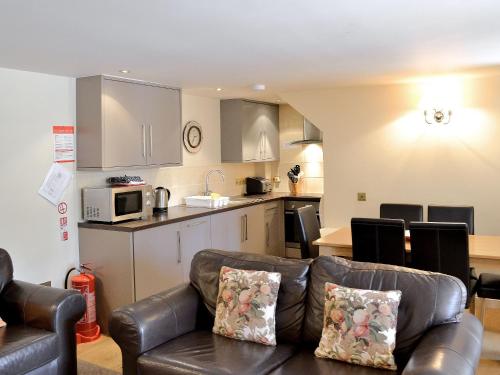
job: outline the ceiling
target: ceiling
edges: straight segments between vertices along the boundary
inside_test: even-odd
[[[227,97],[243,96],[277,99],[279,92],[351,84],[385,82],[406,77],[453,71],[458,69],[500,65],[500,0],[420,0],[416,1],[382,0],[102,0],[70,1],[66,0],[0,0],[0,66],[10,68],[78,77],[99,74],[123,75],[118,70],[129,69],[128,77],[153,81],[183,88],[204,95]],[[259,95],[249,87],[255,83],[265,83],[268,89]],[[218,87],[224,88],[220,93],[214,90]]]

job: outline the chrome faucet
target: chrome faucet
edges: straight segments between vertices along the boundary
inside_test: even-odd
[[[203,195],[208,196],[212,193],[211,192],[209,189],[209,179],[210,175],[214,173],[218,173],[221,177],[223,183],[224,181],[224,174],[222,170],[218,169],[214,170],[211,170],[207,173],[205,181],[205,190],[203,194]]]

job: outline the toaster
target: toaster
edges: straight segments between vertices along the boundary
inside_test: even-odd
[[[246,195],[263,194],[270,193],[272,190],[272,185],[271,181],[265,178],[261,177],[247,177],[246,180]]]

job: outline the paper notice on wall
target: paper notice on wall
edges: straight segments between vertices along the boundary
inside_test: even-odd
[[[57,205],[61,199],[63,194],[65,190],[68,186],[71,180],[72,173],[62,166],[60,164],[54,163],[47,174],[43,183],[38,192],[42,196],[54,205]]]
[[[54,162],[60,163],[73,162],[75,161],[75,141],[74,126],[63,126],[59,125],[52,127],[54,140]]]

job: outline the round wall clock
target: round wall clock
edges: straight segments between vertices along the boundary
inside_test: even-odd
[[[203,139],[201,126],[198,122],[194,121],[188,121],[184,127],[183,134],[183,139],[184,145],[187,151],[192,153],[196,153],[201,149],[202,139]]]

